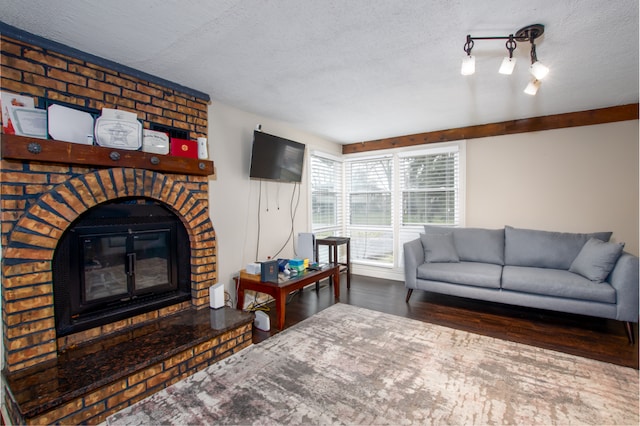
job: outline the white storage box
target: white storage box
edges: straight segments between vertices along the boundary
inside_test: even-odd
[[[142,151],[146,152],[159,154],[163,155],[167,155],[169,152],[169,137],[166,133],[147,129],[144,129],[143,132]]]

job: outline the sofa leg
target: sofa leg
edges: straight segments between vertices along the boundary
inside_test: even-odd
[[[406,297],[406,303],[408,303],[413,291],[413,289],[408,289],[408,291]]]
[[[631,345],[635,344],[634,332],[633,327],[633,323],[629,322],[625,322],[624,324],[629,343]]]

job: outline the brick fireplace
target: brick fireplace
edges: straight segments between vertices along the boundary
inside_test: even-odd
[[[209,287],[217,282],[216,261],[216,235],[209,213],[208,181],[213,173],[212,162],[121,151],[115,161],[109,148],[3,135],[0,165],[0,230],[2,249],[2,267],[3,391],[9,415],[13,423],[100,423],[108,415],[251,344],[251,317],[231,311],[209,315]],[[189,238],[190,299],[64,336],[56,335],[52,261],[60,238],[75,221],[97,206],[122,200],[144,200],[167,208],[178,217]],[[1,35],[2,90],[33,96],[37,105],[53,100],[87,109],[118,108],[136,112],[145,129],[157,125],[184,132],[189,139],[207,135],[208,96],[25,33]],[[113,378],[106,374],[94,377],[88,366],[83,377],[79,360],[96,360],[99,354],[118,353],[117,347],[126,347],[131,360],[113,359],[103,370],[114,369]],[[167,335],[167,330],[180,326],[181,336]],[[152,359],[142,359],[145,351],[152,352]],[[79,382],[75,388],[67,382]]]
[[[55,175],[58,181],[66,174],[68,179],[39,195],[33,205],[25,208],[7,238],[7,243],[3,248],[3,303],[6,370],[12,372],[57,358],[57,352],[82,342],[130,327],[135,324],[169,314],[192,305],[196,307],[209,306],[208,288],[216,282],[215,269],[215,233],[208,214],[206,187],[206,177],[170,176],[147,170],[127,168],[102,169],[79,174],[62,172],[62,166],[2,160],[2,173],[11,184],[2,182],[2,188],[12,188],[2,192],[27,192],[33,180],[50,180]],[[127,197],[143,197],[171,207],[182,220],[191,241],[191,301],[183,303],[60,338],[56,337],[53,314],[52,258],[60,237],[75,219],[99,204]]]

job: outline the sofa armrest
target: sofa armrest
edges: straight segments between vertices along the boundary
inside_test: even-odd
[[[404,265],[405,287],[412,289],[416,289],[417,267],[425,262],[424,251],[420,238],[407,242],[403,245],[404,251]]]
[[[617,320],[632,322],[638,322],[639,312],[639,258],[628,253],[623,252],[609,276],[607,281],[616,289],[617,299]]]

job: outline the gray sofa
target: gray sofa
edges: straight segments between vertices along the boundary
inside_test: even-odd
[[[618,320],[624,322],[630,342],[634,340],[632,323],[637,323],[639,314],[639,258],[623,251],[624,244],[609,242],[611,232],[587,234],[553,232],[516,228],[507,226],[503,229],[462,228],[425,226],[425,231],[419,238],[404,244],[404,267],[407,304],[414,289],[456,296]]]

